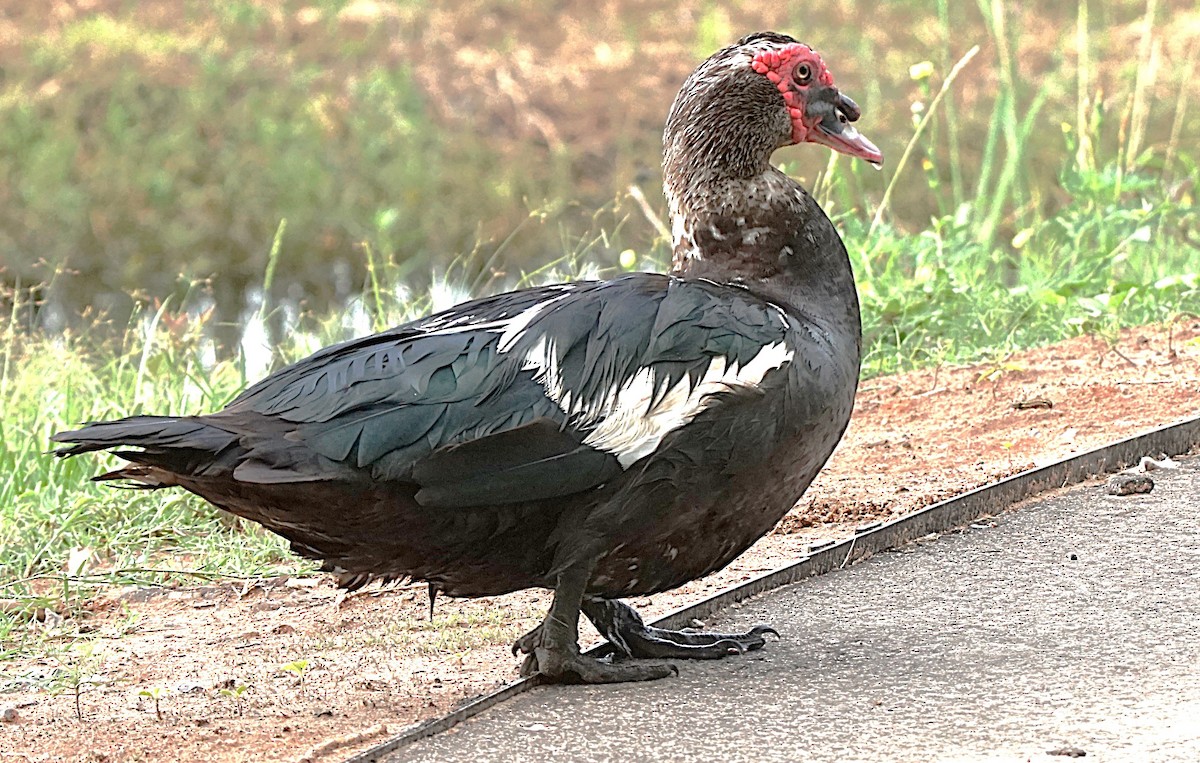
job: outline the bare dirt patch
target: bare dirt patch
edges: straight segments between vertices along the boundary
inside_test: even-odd
[[[343,597],[324,578],[225,582],[196,588],[117,591],[93,603],[83,626],[95,643],[92,657],[71,656],[96,683],[81,696],[82,723],[76,719],[73,692],[54,694],[30,687],[61,664],[50,658],[9,660],[0,672],[0,704],[16,710],[16,720],[0,722],[0,754],[4,760],[113,762],[141,760],[282,761],[338,760],[390,734],[515,678],[517,662],[508,652],[510,641],[536,624],[549,600],[542,591],[471,601],[440,601],[431,622],[424,586],[407,586]],[[1093,338],[1076,339],[983,364],[882,377],[863,383],[848,436],[806,497],[777,528],[727,569],[671,593],[633,601],[647,614],[661,613],[796,558],[810,542],[848,533],[858,524],[897,516],[1012,473],[1200,413],[1200,321],[1125,330],[1115,345]],[[151,694],[160,689],[158,716]]]

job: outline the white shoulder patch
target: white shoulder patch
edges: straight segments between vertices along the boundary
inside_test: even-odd
[[[541,313],[556,303],[561,301],[567,297],[570,293],[565,293],[548,300],[535,304],[508,320],[501,333],[497,348],[498,352],[507,352],[519,340],[530,323]]]
[[[547,395],[566,413],[570,408],[570,392],[564,390],[557,362],[557,351],[554,342],[542,335],[531,349],[525,355],[522,366],[522,370],[529,370],[534,372],[534,378],[545,390]]]
[[[651,408],[654,390],[653,374],[651,368],[643,368],[610,396],[604,410],[600,412],[598,425],[585,440],[585,444],[612,453],[624,469],[654,451],[668,433],[685,425],[714,403],[713,394],[732,389],[758,386],[769,371],[779,368],[792,360],[794,353],[782,341],[765,347],[745,365],[729,364],[724,357],[713,358],[701,380],[691,389],[689,377],[682,378]],[[553,377],[543,366],[542,381],[551,397],[562,393],[561,386],[555,385]],[[555,399],[566,411],[570,401]]]

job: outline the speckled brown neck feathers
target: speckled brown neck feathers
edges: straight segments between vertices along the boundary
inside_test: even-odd
[[[799,184],[770,164],[774,150],[791,142],[792,120],[776,86],[751,68],[752,49],[743,44],[723,50],[695,71],[685,82],[672,107],[664,134],[664,188],[672,221],[674,248],[672,274],[741,286],[781,304],[793,307],[856,335],[860,332],[859,310],[847,251],[831,222],[809,194]]]

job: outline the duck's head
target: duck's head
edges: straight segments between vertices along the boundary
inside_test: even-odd
[[[803,143],[816,143],[880,166],[884,158],[878,148],[852,126],[862,113],[856,103],[835,86],[833,77],[821,56],[808,46],[788,36],[772,32],[760,32],[748,36],[708,57],[686,80],[672,106],[664,136],[664,150],[668,166],[686,161],[696,167],[724,167],[735,174],[760,172],[778,147]]]

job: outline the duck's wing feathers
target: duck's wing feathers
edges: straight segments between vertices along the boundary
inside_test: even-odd
[[[417,485],[417,502],[431,507],[513,503],[563,496],[596,488],[655,450],[669,432],[683,426],[733,388],[761,385],[767,375],[791,361],[793,351],[787,340],[795,321],[780,308],[737,288],[650,274],[635,274],[610,281],[567,284],[519,291],[465,304],[384,333],[332,347],[281,371],[246,391],[221,416],[262,415],[289,424],[285,436],[243,439],[249,451],[234,476],[248,482],[338,478],[354,474]]]

